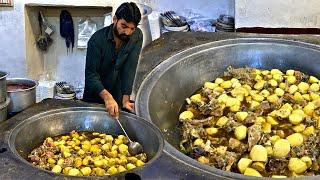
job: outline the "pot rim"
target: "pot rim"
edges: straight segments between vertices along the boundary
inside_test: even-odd
[[[27,81],[34,83],[35,84],[31,87],[26,89],[21,89],[12,91],[8,90],[6,91],[9,93],[21,92],[28,91],[35,89],[38,85],[39,83],[36,81],[31,79],[25,78],[8,78],[7,80],[7,84],[11,82],[18,81],[22,81],[20,80]]]
[[[4,76],[0,77],[0,81],[1,80],[5,79],[8,75],[8,73],[4,71],[0,71],[0,73],[4,73]]]

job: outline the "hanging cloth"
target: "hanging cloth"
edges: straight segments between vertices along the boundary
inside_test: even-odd
[[[69,51],[70,47],[70,45],[73,51],[74,43],[74,29],[72,17],[70,13],[66,10],[62,10],[60,16],[60,36],[64,38],[66,43],[67,51]]]

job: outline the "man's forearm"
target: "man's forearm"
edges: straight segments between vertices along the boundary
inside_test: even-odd
[[[105,89],[103,90],[99,93],[99,95],[104,101],[108,101],[109,99],[113,98],[111,94]]]

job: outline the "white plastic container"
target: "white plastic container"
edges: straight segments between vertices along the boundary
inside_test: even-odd
[[[56,81],[39,81],[39,84],[36,89],[36,102],[39,102],[43,100],[44,99],[49,98],[53,98],[54,96],[54,88]]]

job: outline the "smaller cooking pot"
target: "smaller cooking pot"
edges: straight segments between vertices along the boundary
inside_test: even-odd
[[[8,95],[11,99],[11,102],[9,103],[8,110],[9,113],[15,113],[20,112],[34,104],[35,104],[36,100],[36,87],[38,86],[38,82],[35,81],[30,79],[24,78],[10,78],[12,79],[7,79],[7,91]]]
[[[0,71],[0,103],[4,103],[6,101],[7,91],[6,81],[7,73],[2,71]]]

